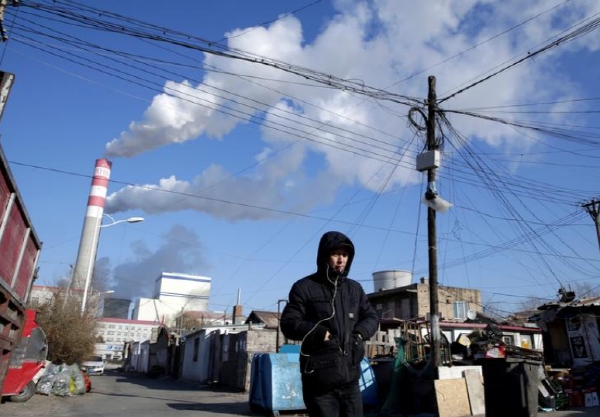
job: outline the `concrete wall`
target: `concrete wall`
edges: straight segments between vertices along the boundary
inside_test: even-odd
[[[417,317],[421,317],[425,318],[430,312],[430,302],[429,289],[429,285],[426,281],[426,283],[419,283],[416,285],[417,289],[416,297],[417,299]],[[403,319],[409,319],[412,317],[407,317]]]
[[[207,383],[207,378],[210,354],[210,335],[215,331],[208,331],[204,329],[186,337],[185,346],[183,350],[182,358],[181,378],[187,380],[202,383]]]
[[[277,330],[252,330],[248,332],[247,339],[247,351],[250,353],[272,353],[276,352],[276,346]],[[282,336],[280,332],[280,345],[284,340]]]
[[[468,303],[468,309],[478,312],[482,310],[481,293],[477,290],[453,287],[440,287],[438,295],[439,305],[440,312],[444,318],[451,319],[457,318],[454,315],[454,302],[459,302],[463,301]]]
[[[450,320],[455,318],[454,311],[454,302],[464,301],[468,303],[468,310],[482,311],[481,293],[477,290],[454,287],[446,287],[440,286],[438,289],[438,307],[441,317],[445,319]],[[418,317],[427,317],[430,310],[429,282],[425,281],[417,284]],[[401,317],[407,319],[411,317]]]
[[[135,370],[139,372],[146,373],[149,371],[150,363],[149,365],[150,357],[150,346],[148,342],[144,342],[139,344],[139,351],[136,362],[135,366]]]
[[[248,391],[250,387],[251,366],[254,356],[259,353],[275,353],[277,330],[272,330],[260,329],[262,330],[250,330],[236,334],[231,334],[223,338],[223,353],[219,376],[219,382],[230,387],[238,389],[241,391]]]
[[[375,293],[377,297],[373,297],[371,302],[382,318],[398,318],[407,320],[417,318],[427,318],[430,312],[430,300],[429,285],[427,280],[422,280],[422,282],[413,284],[402,289],[397,289],[389,293]],[[448,320],[455,319],[454,308],[454,302],[467,302],[467,310],[482,311],[481,295],[478,290],[453,287],[448,287],[440,286],[438,289],[438,307],[441,317]]]
[[[204,385],[214,381],[224,385],[244,391],[249,390],[251,363],[254,355],[258,353],[275,353],[277,334],[275,330],[253,329],[233,332],[223,328],[214,329],[203,329],[186,337],[185,346],[182,350],[181,361],[182,361],[180,377],[185,380],[194,381]],[[280,343],[284,340],[280,337]]]

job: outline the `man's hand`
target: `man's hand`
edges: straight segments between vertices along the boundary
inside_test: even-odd
[[[325,336],[324,341],[328,341],[330,340],[330,336],[331,336],[329,331],[326,331],[326,332]]]

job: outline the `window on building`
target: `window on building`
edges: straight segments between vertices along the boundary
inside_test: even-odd
[[[469,305],[468,302],[464,301],[456,301],[453,303],[454,317],[456,319],[467,319],[467,314]]]
[[[508,345],[514,345],[514,336],[512,335],[503,335],[502,338],[503,342]]]
[[[527,349],[532,349],[534,348],[533,344],[533,340],[531,335],[521,335],[521,347]]]

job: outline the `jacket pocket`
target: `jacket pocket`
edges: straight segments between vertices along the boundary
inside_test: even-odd
[[[361,362],[365,355],[365,348],[364,341],[359,337],[353,334],[352,341],[352,364],[358,366]]]
[[[343,355],[341,349],[337,346],[313,352],[310,356],[306,370],[304,374],[305,378],[309,380],[313,390],[323,392],[329,391],[347,382],[347,374],[343,360]]]

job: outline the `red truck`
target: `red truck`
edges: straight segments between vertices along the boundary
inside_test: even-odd
[[[0,147],[0,393],[3,392],[3,385],[8,372],[11,355],[19,346],[26,322],[26,312],[25,305],[37,274],[37,264],[41,248],[41,243],[33,227],[1,146]],[[0,73],[0,85],[5,79],[6,73]],[[6,98],[0,96],[0,101]]]

